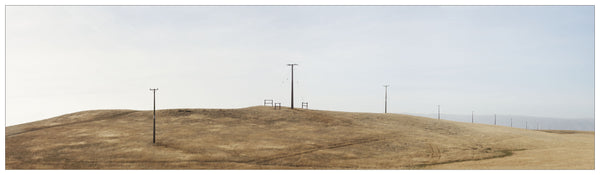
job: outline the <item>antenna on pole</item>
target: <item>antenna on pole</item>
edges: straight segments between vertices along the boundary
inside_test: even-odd
[[[155,128],[156,114],[155,110],[156,102],[155,97],[156,91],[159,89],[157,88],[154,89],[150,88],[150,91],[153,91],[153,145],[155,142]]]
[[[294,109],[294,95],[293,86],[294,88],[293,84],[294,80],[293,79],[293,69],[294,71],[293,67],[296,65],[299,65],[297,64],[287,64],[287,66],[291,66],[291,109]]]
[[[385,88],[385,108],[384,113],[387,113],[387,88],[391,85],[383,85]]]

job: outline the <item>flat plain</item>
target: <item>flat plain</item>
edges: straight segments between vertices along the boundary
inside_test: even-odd
[[[170,109],[157,111],[156,126],[156,143],[152,144],[152,111],[116,110],[103,110],[83,111],[34,122],[6,127],[6,169],[594,169],[594,132],[545,130],[529,130],[493,125],[465,123],[399,114],[359,113],[284,108],[275,111],[272,107],[258,106],[238,109]]]

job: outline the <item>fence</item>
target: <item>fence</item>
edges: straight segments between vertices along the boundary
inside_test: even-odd
[[[308,109],[308,102],[302,102],[302,108],[304,109]]]
[[[272,99],[265,99],[264,102],[264,106],[267,106],[269,104],[273,107],[274,106],[273,101]]]
[[[281,103],[274,103],[274,108],[277,109],[281,109]]]

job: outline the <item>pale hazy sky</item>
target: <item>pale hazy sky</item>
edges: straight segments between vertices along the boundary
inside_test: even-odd
[[[307,101],[312,109],[362,112],[384,112],[384,84],[390,84],[388,96],[388,113],[434,113],[438,104],[442,106],[442,113],[459,114],[504,114],[559,118],[594,118],[594,6],[61,6],[7,6],[6,11],[6,124],[11,125],[38,120],[78,111],[96,109],[125,109],[152,110],[152,93],[148,88],[157,88],[157,108],[238,108],[261,105],[263,100],[271,98],[285,106],[290,106],[290,69],[286,64],[295,62],[295,105],[299,108],[302,101]]]

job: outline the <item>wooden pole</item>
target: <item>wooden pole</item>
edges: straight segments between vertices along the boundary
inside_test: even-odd
[[[293,82],[294,82],[293,77],[294,69],[292,68],[296,65],[299,65],[297,64],[288,64],[286,65],[291,66],[291,109],[294,109],[294,102],[293,98],[294,100]]]
[[[153,89],[151,87],[150,91],[153,91],[153,144],[155,144],[155,128],[156,114],[155,109],[156,103],[155,96],[156,92],[158,89],[159,88]]]
[[[384,85],[385,89],[385,106],[384,113],[387,113],[387,87],[388,89],[389,85]]]
[[[440,120],[440,105],[438,105],[438,120]]]

